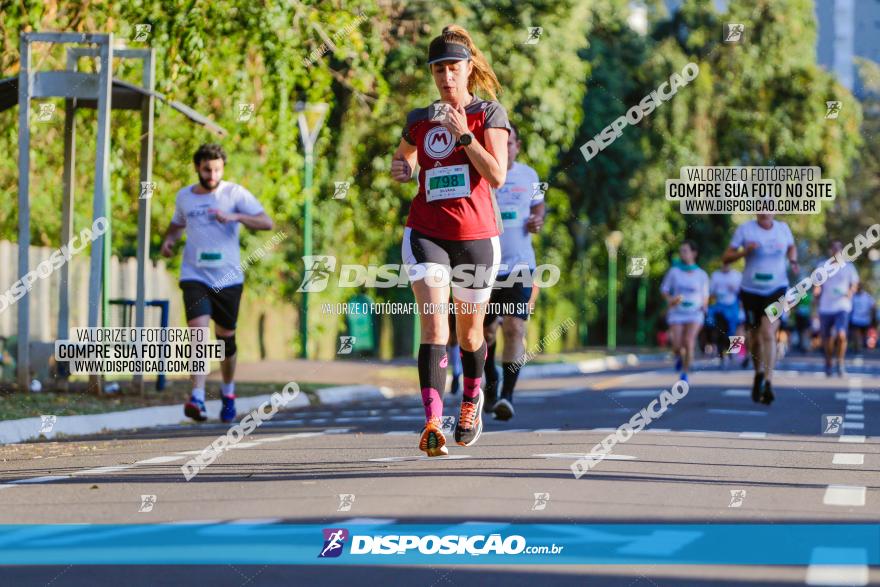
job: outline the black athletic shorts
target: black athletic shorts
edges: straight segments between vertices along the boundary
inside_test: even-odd
[[[740,290],[739,297],[743,304],[746,318],[745,322],[748,327],[755,328],[760,326],[762,316],[766,315],[765,309],[786,293],[788,287],[782,287],[769,294],[765,295],[752,293]]]
[[[499,317],[513,316],[525,320],[529,319],[528,303],[532,292],[531,287],[526,287],[522,282],[515,282],[508,286],[493,289],[491,295],[487,312],[484,321],[484,325],[489,325]],[[505,282],[507,276],[498,276],[498,282]]]
[[[488,301],[501,258],[499,237],[482,239],[458,241],[433,238],[408,227],[405,229],[402,247],[402,259],[408,270],[410,281],[426,280],[440,282],[444,270],[436,266],[445,267],[446,277],[453,290],[453,297],[457,300],[469,303],[480,303]],[[464,273],[458,273],[455,268],[464,269]]]
[[[239,284],[223,288],[217,291],[201,282],[192,280],[180,281],[180,286],[183,292],[185,310],[187,321],[203,315],[210,315],[216,324],[227,330],[235,330],[243,288],[243,284]]]

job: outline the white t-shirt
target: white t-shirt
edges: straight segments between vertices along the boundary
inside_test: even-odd
[[[852,307],[851,322],[858,326],[866,326],[871,323],[872,315],[871,311],[875,303],[874,298],[864,290],[853,295],[852,302]]]
[[[257,199],[246,188],[234,183],[222,181],[213,192],[206,194],[197,194],[193,192],[194,185],[183,188],[177,193],[172,224],[186,226],[186,241],[181,268],[180,281],[191,280],[199,281],[210,287],[226,287],[244,283],[244,277],[240,267],[240,247],[239,236],[240,222],[221,223],[207,210],[216,209],[229,213],[256,215],[264,211]]]
[[[709,295],[709,277],[702,269],[685,270],[679,267],[673,267],[666,274],[661,284],[661,292],[674,297],[680,295],[684,299],[678,304],[670,309],[666,320],[670,320],[676,316],[702,314],[703,308]]]
[[[840,312],[848,312],[852,310],[852,301],[848,294],[851,288],[859,282],[859,278],[858,273],[852,263],[847,263],[837,271],[837,273],[827,279],[822,285],[819,299],[818,310],[820,314],[828,314]]]
[[[534,184],[540,182],[537,173],[527,165],[516,162],[508,169],[505,183],[494,192],[502,219],[503,231],[500,237],[501,257],[502,268],[498,272],[503,275],[513,272],[515,267],[524,265],[531,269],[535,268],[536,262],[530,234],[526,228],[526,223],[531,213],[531,208],[543,202],[544,198],[541,191],[535,192]]]
[[[710,293],[716,297],[716,303],[723,305],[732,305],[738,302],[738,295],[742,279],[742,274],[738,271],[730,269],[726,272],[717,269],[711,276],[710,281]]]
[[[781,288],[786,288],[790,285],[787,277],[786,254],[787,248],[795,243],[789,226],[784,222],[775,219],[770,229],[763,229],[755,219],[741,224],[736,230],[729,246],[736,248],[744,247],[746,243],[753,242],[758,243],[758,248],[746,256],[746,261],[743,273],[741,287],[743,291],[761,295],[767,295]]]

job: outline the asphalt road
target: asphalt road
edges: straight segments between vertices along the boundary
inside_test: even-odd
[[[328,408],[316,407],[279,413],[187,483],[179,467],[227,430],[218,423],[177,426],[66,441],[0,447],[0,524],[96,523],[117,524],[193,521],[324,524],[442,523],[455,528],[470,522],[515,523],[874,522],[880,521],[880,391],[880,359],[851,361],[848,378],[825,378],[815,358],[787,357],[775,379],[776,400],[769,408],[750,401],[751,372],[705,366],[691,376],[690,393],[579,480],[574,478],[570,465],[676,381],[669,366],[524,383],[516,399],[517,416],[506,424],[486,418],[484,437],[473,447],[450,446],[450,457],[426,460],[416,449],[424,411],[415,396]],[[334,585],[366,580],[385,585],[464,585],[475,581],[489,585],[677,585],[880,584],[880,568],[849,568],[831,575],[807,566],[513,566],[360,567],[232,565],[189,567],[54,566],[0,568],[0,585],[176,585],[180,583],[222,585]],[[828,416],[843,416],[843,428],[836,434],[823,434]],[[457,415],[457,397],[446,395],[446,414]]]

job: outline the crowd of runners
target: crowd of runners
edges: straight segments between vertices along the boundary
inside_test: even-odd
[[[449,25],[430,44],[426,60],[439,96],[435,102],[408,112],[399,145],[391,158],[391,176],[396,182],[417,184],[404,231],[401,253],[418,307],[445,307],[452,297],[453,312],[419,313],[421,338],[418,353],[418,377],[426,421],[417,446],[430,457],[449,454],[443,425],[443,394],[447,386],[447,367],[451,367],[450,393],[462,396],[453,439],[461,446],[472,446],[482,434],[484,412],[504,421],[514,417],[514,392],[519,374],[528,320],[534,308],[539,289],[528,278],[536,265],[531,235],[542,230],[545,211],[543,185],[534,169],[516,160],[524,140],[495,96],[501,87],[489,63],[463,28]],[[700,246],[692,240],[684,240],[660,287],[677,376],[686,382],[698,352],[712,346],[726,369],[737,358],[735,341],[743,336],[748,355],[741,362],[754,368],[752,401],[769,405],[774,399],[772,376],[790,330],[802,351],[810,349],[815,332],[821,338],[827,374],[846,375],[845,360],[850,329],[860,350],[872,341],[876,302],[861,285],[855,267],[849,262],[821,285],[811,289],[777,320],[766,311],[801,275],[796,244],[789,225],[770,214],[761,214],[737,227],[720,261],[722,266],[710,276],[700,267]],[[217,338],[225,342],[220,420],[230,422],[236,418],[235,395],[236,324],[244,280],[240,265],[239,227],[267,231],[274,225],[252,193],[240,185],[222,179],[227,156],[219,145],[202,145],[192,158],[198,182],[177,192],[174,214],[160,250],[164,256],[173,256],[175,244],[187,233],[180,279],[188,326],[207,327],[213,319]],[[188,418],[205,421],[205,375],[194,375],[191,397],[183,409]],[[842,249],[841,241],[833,240],[828,251],[833,257]],[[510,308],[502,314],[487,313],[486,308]],[[498,369],[496,348],[499,338],[503,346]]]

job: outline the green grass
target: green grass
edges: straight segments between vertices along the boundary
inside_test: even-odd
[[[107,394],[98,396],[87,391],[84,383],[76,382],[71,383],[71,392],[53,392],[29,393],[8,392],[0,393],[0,421],[48,415],[65,416],[103,413],[155,406],[183,404],[188,398],[191,384],[187,381],[172,381],[167,382],[165,391],[157,392],[149,388],[143,397],[123,388],[123,393]],[[270,394],[281,390],[284,384],[236,382],[236,393],[237,397],[245,397]],[[327,384],[306,384],[300,384],[300,389],[312,401],[318,389],[331,386]],[[208,383],[207,399],[220,399],[219,384]]]

